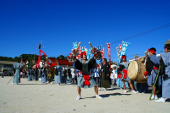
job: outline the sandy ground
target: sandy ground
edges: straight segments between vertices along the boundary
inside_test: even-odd
[[[123,91],[116,87],[109,89],[111,90],[105,91],[99,91],[99,94],[104,98],[102,99],[96,99],[95,97],[94,88],[86,89],[82,89],[82,98],[84,99],[79,100],[75,100],[75,99],[77,95],[77,86],[75,85],[68,85],[62,84],[59,86],[55,84],[50,85],[48,84],[43,84],[39,81],[28,81],[25,79],[21,79],[21,81],[20,85],[12,85],[11,82],[7,85],[7,84],[11,77],[7,77],[3,78],[0,77],[0,113],[86,113],[112,113],[138,113],[136,112],[143,113],[169,113],[170,102],[162,103],[155,103],[154,99],[153,101],[148,101],[150,94],[144,94],[140,93],[136,94],[129,92],[125,94],[124,93]]]

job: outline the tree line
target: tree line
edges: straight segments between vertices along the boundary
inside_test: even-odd
[[[22,54],[22,55],[14,57],[15,58],[10,57],[0,56],[0,61],[12,61],[17,62],[19,60],[20,61],[22,59],[24,63],[26,60],[32,61],[33,60],[38,60],[38,55],[32,54]],[[48,57],[51,58],[63,59],[67,59],[67,56],[61,55],[57,57]],[[41,60],[42,60],[46,61],[46,57],[43,55],[41,56]]]

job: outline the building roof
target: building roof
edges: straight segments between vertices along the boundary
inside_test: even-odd
[[[6,64],[10,65],[8,64],[13,65],[14,63],[18,63],[17,62],[7,61],[0,61],[0,64]]]
[[[54,63],[55,63],[59,62],[61,66],[62,65],[69,65],[70,66],[74,64],[70,62],[66,59],[62,59],[52,58],[48,58]],[[37,59],[35,62],[36,63],[38,63]]]
[[[48,58],[54,63],[55,63],[59,62],[61,66],[62,65],[72,65],[74,64],[70,62],[66,59],[60,59],[52,58]]]

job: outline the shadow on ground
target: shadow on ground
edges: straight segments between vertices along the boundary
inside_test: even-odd
[[[132,94],[127,94],[115,93],[111,93],[109,94],[101,94],[100,96],[103,98],[107,98],[111,96],[124,96],[122,95],[126,96],[130,96]],[[80,99],[91,98],[96,98],[96,96],[91,96],[93,97],[86,97]]]

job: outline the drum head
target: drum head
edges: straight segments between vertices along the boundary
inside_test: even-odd
[[[138,63],[136,61],[132,61],[129,65],[128,70],[128,75],[131,80],[135,80],[137,76],[138,72]]]

